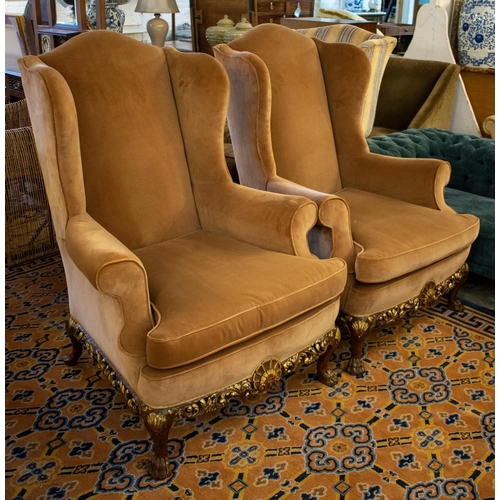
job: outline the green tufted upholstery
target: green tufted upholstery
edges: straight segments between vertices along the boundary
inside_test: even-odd
[[[459,134],[434,128],[412,129],[367,139],[368,144],[371,152],[390,156],[410,158],[438,158],[448,161],[452,168],[451,179],[445,191],[446,202],[459,213],[472,213],[480,218],[481,224],[479,235],[472,247],[468,261],[471,272],[494,279],[495,239],[494,209],[495,185],[495,143],[492,139],[482,138],[465,134]]]

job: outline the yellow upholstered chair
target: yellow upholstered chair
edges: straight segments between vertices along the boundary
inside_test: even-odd
[[[370,63],[361,49],[350,44],[328,43],[305,37],[280,25],[259,25],[238,40],[215,47],[215,56],[223,63],[230,77],[231,91],[228,119],[240,182],[245,185],[270,192],[302,194],[318,204],[320,219],[309,235],[311,248],[319,258],[341,257],[348,263],[348,284],[342,294],[339,318],[351,332],[351,359],[347,368],[350,373],[360,374],[364,371],[362,352],[367,333],[373,327],[403,316],[408,311],[428,304],[450,289],[449,302],[452,307],[461,307],[455,296],[467,273],[465,262],[479,229],[479,221],[475,216],[457,214],[444,202],[443,189],[451,176],[448,162],[432,159],[407,159],[371,154],[363,134],[361,115],[364,97],[370,78]]]
[[[376,109],[374,125],[370,136],[383,135],[394,132],[415,128],[438,128],[444,130],[449,130],[454,106],[457,86],[461,66],[455,64],[438,61],[420,60],[398,57],[391,57],[387,63],[381,82]]]
[[[339,298],[346,281],[346,263],[340,259],[319,260],[310,254],[306,234],[317,219],[317,206],[307,198],[258,191],[232,183],[224,161],[223,135],[229,92],[227,73],[213,57],[147,45],[114,32],[99,30],[79,35],[51,52],[19,60],[41,166],[68,285],[70,318],[67,329],[74,348],[66,363],[76,364],[84,345],[131,407],[138,411],[153,439],[156,453],[149,472],[157,479],[169,476],[167,439],[171,423],[178,417],[190,417],[225,406],[232,397],[252,395],[265,391],[300,364],[320,358],[318,372],[320,379],[332,385],[336,379],[327,362],[339,338],[335,323],[339,307]]]
[[[300,33],[306,36],[316,38],[325,42],[336,43],[349,43],[358,46],[367,56],[370,62],[371,71],[362,114],[362,126],[366,137],[370,135],[374,122],[378,96],[383,74],[387,63],[397,43],[397,38],[375,34],[358,27],[350,25],[341,24],[328,26],[296,30]]]

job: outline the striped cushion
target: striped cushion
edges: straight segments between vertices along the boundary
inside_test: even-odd
[[[397,41],[395,38],[375,34],[358,27],[350,25],[332,25],[330,26],[298,30],[296,31],[306,36],[316,38],[326,42],[335,43],[350,43],[356,45],[365,52],[371,63],[372,71],[364,107],[363,112],[363,126],[366,138],[371,133],[374,121],[377,102],[382,77],[388,60],[396,45]]]

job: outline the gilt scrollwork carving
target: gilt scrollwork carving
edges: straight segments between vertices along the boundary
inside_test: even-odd
[[[365,369],[361,354],[362,348],[368,334],[371,329],[391,323],[398,319],[404,318],[408,312],[431,306],[435,304],[443,294],[450,292],[449,306],[454,310],[460,310],[461,304],[456,298],[456,293],[465,281],[468,273],[468,266],[466,263],[448,278],[440,283],[436,284],[433,280],[426,283],[419,294],[396,306],[373,315],[362,317],[355,317],[344,313],[340,313],[338,319],[339,323],[348,329],[351,335],[351,358],[346,369],[347,372],[354,375],[360,375],[364,373]]]
[[[335,327],[318,340],[302,351],[282,361],[277,358],[267,358],[256,368],[250,377],[232,385],[221,391],[210,394],[191,402],[171,408],[164,414],[168,414],[170,418],[192,418],[207,412],[212,412],[227,406],[231,397],[248,398],[270,390],[285,375],[295,371],[298,366],[310,364],[318,359],[331,343],[337,345],[340,340],[340,331]],[[125,398],[128,407],[137,413],[152,419],[151,428],[163,419],[150,408],[142,403],[134,392],[126,383],[84,330],[74,319],[70,317],[67,327],[68,334],[83,345],[91,358],[99,367],[115,389]]]

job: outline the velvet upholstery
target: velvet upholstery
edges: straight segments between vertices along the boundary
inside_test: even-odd
[[[273,356],[282,361],[309,346],[334,327],[347,274],[346,263],[338,258],[320,260],[310,253],[307,234],[317,219],[317,205],[307,197],[269,193],[234,184],[225,167],[223,136],[229,89],[227,74],[215,59],[204,54],[187,54],[147,45],[113,32],[97,30],[79,35],[52,52],[19,60],[43,174],[68,284],[70,313],[147,407],[163,409],[197,400],[249,377],[264,359]]]
[[[420,60],[392,56],[387,63],[381,82],[373,128],[370,136],[375,136],[413,128],[428,128],[433,127],[448,130],[450,126],[460,70],[458,65],[438,61]]]
[[[313,37],[325,42],[334,43],[349,43],[358,46],[367,56],[370,62],[371,68],[370,78],[363,111],[363,129],[366,137],[371,133],[374,123],[379,91],[382,79],[386,66],[391,54],[396,47],[397,39],[393,37],[381,35],[369,32],[357,26],[339,24],[335,25],[305,29],[298,29],[297,32],[309,37]]]
[[[276,25],[259,25],[239,39],[214,47],[214,54],[227,70],[232,85],[228,118],[239,178],[243,184],[263,190],[308,197],[318,205],[318,222],[309,235],[311,250],[320,258],[338,256],[346,261],[349,275],[341,300],[341,311],[344,316],[355,315],[361,320],[387,311],[417,296],[427,282],[444,280],[463,265],[479,229],[479,220],[472,215],[458,215],[444,202],[444,188],[450,177],[450,164],[438,159],[412,159],[394,158],[370,153],[363,132],[362,112],[364,99],[370,79],[370,63],[363,51],[352,44],[322,42]],[[325,135],[329,138],[318,143],[311,140]]]

